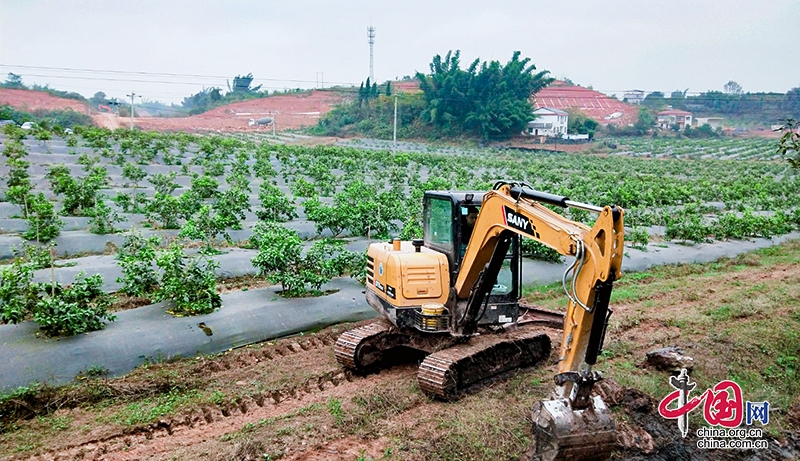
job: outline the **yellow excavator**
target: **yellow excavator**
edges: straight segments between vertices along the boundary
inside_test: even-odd
[[[623,209],[613,206],[598,207],[532,189],[527,183],[497,182],[489,192],[426,191],[423,204],[423,240],[371,243],[367,253],[366,301],[384,318],[341,334],[335,346],[335,356],[341,365],[357,372],[366,372],[388,363],[388,359],[411,349],[426,354],[419,367],[418,384],[425,393],[434,398],[453,400],[485,383],[502,378],[517,368],[539,364],[550,356],[551,344],[543,326],[564,328],[552,399],[538,402],[532,411],[534,445],[530,451],[533,460],[600,459],[609,456],[616,443],[616,431],[610,411],[600,397],[592,394],[593,385],[603,377],[593,369],[601,350],[611,310],[609,304],[613,283],[620,277],[623,252]],[[521,289],[520,238],[531,238],[575,260],[563,274],[562,283],[569,302],[565,315],[520,305]],[[592,227],[567,219],[542,204],[580,209],[598,214]]]

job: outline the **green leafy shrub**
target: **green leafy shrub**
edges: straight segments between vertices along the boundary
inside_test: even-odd
[[[203,163],[203,175],[217,177],[224,175],[225,171],[225,164],[221,161],[207,161]]]
[[[75,179],[67,166],[61,165],[51,167],[45,177],[50,180],[51,185],[55,194],[64,196],[62,213],[77,215],[91,215],[97,199],[97,191],[108,184],[108,173],[105,167],[97,166],[91,168],[87,176]]]
[[[130,162],[126,162],[122,167],[122,177],[128,180],[133,184],[134,188],[138,187],[138,183],[147,176],[146,171],[142,168]]]
[[[346,229],[348,218],[346,214],[346,210],[329,205],[320,201],[319,197],[315,196],[303,202],[304,211],[307,218],[315,223],[317,233],[320,234],[327,228],[334,237],[339,236]]]
[[[16,258],[30,265],[35,270],[50,267],[53,262],[51,251],[55,245],[55,242],[51,242],[47,245],[36,245],[25,243],[23,243],[21,249],[20,247],[12,246],[12,252]]]
[[[270,182],[266,181],[259,186],[259,197],[262,207],[261,209],[256,211],[256,214],[260,220],[271,221],[286,221],[298,217],[295,208],[294,202],[276,186]]]
[[[131,213],[134,207],[133,202],[132,194],[125,192],[118,192],[116,196],[111,199],[117,206],[121,208],[124,213]]]
[[[281,284],[283,296],[292,297],[302,296],[307,293],[306,285],[317,291],[334,277],[339,276],[346,272],[361,270],[352,267],[360,263],[358,257],[343,249],[343,241],[328,239],[316,241],[304,254],[300,237],[295,230],[285,228],[278,223],[266,221],[259,221],[254,228],[251,240],[260,252],[251,260],[260,275],[265,276],[270,283]]]
[[[632,243],[636,247],[640,249],[646,249],[646,247],[649,242],[649,235],[647,230],[643,228],[635,227],[631,229],[626,231],[625,240]]]
[[[189,220],[194,215],[200,211],[200,209],[204,202],[194,191],[190,190],[183,193],[177,198],[179,210],[178,216],[185,220]]]
[[[125,238],[117,253],[117,259],[122,271],[122,277],[118,277],[116,281],[123,286],[120,291],[132,296],[147,297],[154,291],[158,284],[158,276],[153,266],[156,258],[156,249],[159,243],[159,237],[144,237],[139,231],[131,231]]]
[[[217,197],[213,204],[214,211],[220,216],[226,227],[229,227],[235,230],[239,230],[242,228],[241,223],[246,217],[245,212],[251,210],[248,191],[239,187],[232,187]]]
[[[210,254],[214,253],[213,245],[216,236],[222,234],[226,241],[231,242],[230,236],[226,230],[226,226],[227,222],[224,216],[212,211],[212,207],[208,205],[203,205],[195,215],[188,219],[181,229],[179,237],[183,238],[200,240],[204,242],[205,246],[203,251]]]
[[[673,239],[698,243],[709,241],[709,236],[714,233],[713,228],[706,223],[704,217],[698,214],[685,214],[678,217],[667,217],[665,234],[665,238],[672,240]]]
[[[17,323],[25,319],[36,305],[39,300],[39,285],[32,283],[34,267],[19,260],[12,265],[0,266],[0,323]]]
[[[270,153],[266,150],[260,150],[255,153],[255,163],[253,166],[253,171],[256,177],[263,179],[266,181],[276,176],[277,173],[271,163],[271,158]]]
[[[161,227],[165,229],[179,229],[178,220],[182,212],[181,205],[179,199],[167,193],[156,192],[155,196],[147,203],[146,214],[148,218],[161,223]]]
[[[148,180],[154,187],[156,194],[169,195],[180,186],[175,181],[176,175],[175,171],[168,174],[158,173],[148,177]]]
[[[195,175],[191,180],[191,192],[201,199],[207,199],[215,197],[218,193],[219,181],[212,177]]]
[[[308,198],[318,195],[317,194],[315,186],[304,178],[301,177],[297,179],[292,183],[291,188],[292,193],[297,197]]]
[[[30,210],[28,216],[28,228],[23,234],[23,238],[40,242],[47,242],[55,238],[60,234],[60,230],[64,223],[56,216],[53,205],[41,192],[34,196],[31,195],[28,205]]]
[[[13,204],[20,206],[22,210],[22,217],[28,219],[30,211],[30,203],[33,197],[31,194],[33,187],[29,182],[28,184],[16,185],[9,186],[5,193],[5,200]]]
[[[208,314],[221,307],[221,298],[216,292],[216,281],[215,270],[220,266],[207,255],[196,255],[189,257],[185,255],[182,247],[175,241],[171,246],[157,257],[157,264],[163,271],[157,295],[157,299],[161,301],[171,301],[175,304],[168,312],[179,316]]]
[[[105,321],[113,321],[117,318],[106,311],[111,304],[109,296],[102,291],[102,277],[98,274],[88,277],[81,271],[76,277],[74,282],[70,285],[56,289],[51,295],[39,300],[34,309],[33,319],[48,336],[57,336],[61,335],[70,336],[105,328]]]
[[[117,232],[113,225],[125,220],[116,213],[116,212],[106,205],[105,200],[99,199],[94,208],[94,212],[92,217],[89,221],[89,230],[91,233],[103,235]]]

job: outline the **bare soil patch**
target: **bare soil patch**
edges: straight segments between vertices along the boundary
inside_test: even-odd
[[[41,110],[59,110],[70,109],[82,113],[89,113],[89,109],[87,105],[77,100],[56,97],[44,92],[14,89],[0,88],[0,105],[7,105],[28,111]]]
[[[326,91],[310,91],[306,93],[273,96],[238,102],[217,108],[202,114],[186,117],[144,117],[134,119],[134,125],[145,130],[170,131],[231,131],[272,133],[272,126],[248,126],[248,120],[266,117],[274,117],[276,121],[275,131],[283,131],[316,125],[319,119],[332,109],[334,105],[342,102],[343,98],[337,93]]]

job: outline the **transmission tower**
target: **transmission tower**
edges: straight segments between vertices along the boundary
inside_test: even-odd
[[[369,76],[371,82],[375,82],[374,74],[373,61],[373,50],[375,38],[375,28],[369,25],[368,30],[368,36],[370,48],[370,63]]]

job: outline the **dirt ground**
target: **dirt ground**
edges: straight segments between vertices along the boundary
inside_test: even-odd
[[[89,107],[80,101],[62,98],[53,96],[47,93],[35,91],[0,88],[0,105],[9,105],[13,107],[31,111],[38,110],[48,110],[71,109],[83,113],[89,113]]]
[[[249,119],[258,119],[272,116],[276,121],[276,132],[316,125],[320,117],[330,111],[334,105],[339,103],[343,100],[338,94],[326,91],[310,91],[305,93],[278,96],[238,102],[214,109],[205,113],[189,117],[174,118],[154,117],[142,117],[134,120],[134,125],[146,130],[171,131],[196,131],[210,130],[215,131],[272,132],[272,126],[252,127],[248,125]],[[120,119],[129,122],[128,118]]]
[[[355,375],[338,365],[332,353],[337,336],[354,325],[338,325],[318,332],[232,350],[222,354],[143,366],[123,378],[107,379],[97,369],[79,377],[80,384],[57,390],[47,389],[35,397],[10,399],[19,404],[1,407],[0,460],[226,460],[515,459],[530,445],[530,409],[535,401],[548,397],[556,367],[556,350],[543,367],[524,370],[476,390],[453,403],[430,400],[418,391],[415,360],[368,375]],[[768,450],[699,450],[694,434],[682,439],[676,423],[658,416],[657,404],[666,393],[669,374],[644,366],[644,352],[666,345],[683,345],[695,359],[695,379],[704,386],[726,375],[725,365],[739,360],[757,367],[769,362],[772,341],[794,350],[797,338],[773,325],[794,330],[800,320],[800,242],[791,242],[779,248],[711,264],[662,268],[633,277],[619,286],[606,346],[606,378],[596,390],[613,410],[619,436],[615,460],[788,460],[800,457],[800,403],[793,382],[777,384],[789,386],[789,403],[774,402]],[[528,293],[527,301],[547,307],[564,296],[554,291]],[[743,342],[758,340],[764,334],[738,333],[759,325],[784,336],[767,338],[754,349]],[[727,335],[702,334],[709,322]],[[555,345],[559,344],[559,330],[543,328]],[[737,368],[741,380],[752,370]],[[746,397],[756,389],[742,385]]]
[[[168,131],[179,131],[272,132],[272,126],[252,127],[248,125],[249,119],[272,117],[276,120],[276,131],[290,130],[315,125],[319,118],[331,110],[334,105],[341,102],[342,98],[339,94],[328,91],[309,91],[304,93],[281,95],[234,103],[198,115],[187,117],[134,117],[134,126],[147,130]],[[130,126],[130,117],[121,117],[107,113],[98,113],[79,101],[55,97],[43,92],[24,90],[0,89],[0,105],[7,104],[13,107],[32,111],[39,109],[51,110],[68,109],[90,114],[96,125],[112,129]]]

